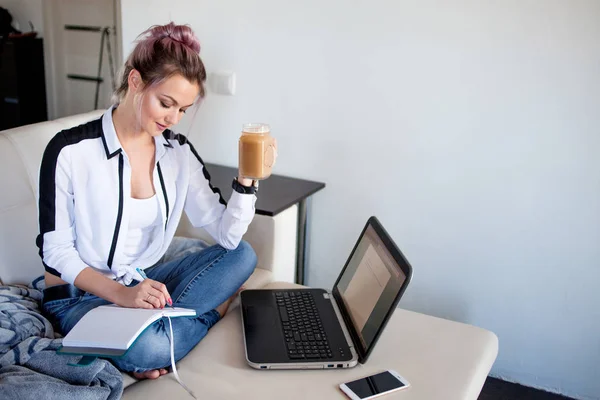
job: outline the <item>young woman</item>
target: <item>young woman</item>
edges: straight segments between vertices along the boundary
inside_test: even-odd
[[[233,193],[227,204],[210,182],[210,177],[199,155],[187,138],[169,130],[204,94],[205,68],[199,56],[200,46],[190,27],[171,24],[155,26],[144,32],[126,63],[121,83],[116,93],[118,100],[100,119],[59,133],[49,143],[44,154],[40,171],[39,200],[39,234],[37,242],[45,269],[46,288],[44,292],[43,309],[63,334],[67,333],[86,312],[100,305],[112,303],[125,307],[144,308],[163,308],[167,304],[196,309],[197,318],[173,318],[175,360],[183,358],[225,313],[232,297],[256,267],[256,256],[251,247],[241,239],[253,218],[256,188],[252,181],[239,176],[233,180]],[[123,358],[112,361],[122,370],[132,372],[138,378],[155,378],[165,373],[170,361],[168,326],[163,319],[156,322],[141,335]],[[194,226],[203,228],[216,240],[217,245],[195,252],[185,240],[172,240],[184,210]],[[149,279],[144,279],[135,269],[143,269]]]

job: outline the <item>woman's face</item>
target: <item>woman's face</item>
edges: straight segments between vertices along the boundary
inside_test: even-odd
[[[189,81],[181,75],[177,74],[150,88],[144,94],[141,109],[140,123],[143,130],[153,136],[161,135],[163,131],[178,123],[185,112],[194,102],[199,93],[200,89],[198,85]]]

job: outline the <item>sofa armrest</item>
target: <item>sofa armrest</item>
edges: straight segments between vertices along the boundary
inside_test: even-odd
[[[257,255],[258,259],[257,267],[272,272],[274,281],[295,282],[298,207],[295,205],[272,217],[256,214],[243,239],[250,243]],[[211,244],[215,243],[214,239],[203,229],[193,227],[184,213],[175,235],[181,236],[199,238]]]

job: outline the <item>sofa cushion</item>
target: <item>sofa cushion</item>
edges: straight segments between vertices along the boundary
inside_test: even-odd
[[[37,195],[39,167],[44,150],[50,139],[60,131],[100,117],[103,111],[95,111],[89,113],[20,127],[0,132],[0,183],[2,190],[0,197],[0,281],[6,284],[27,284],[44,272],[35,241],[38,233],[37,210]]]
[[[344,398],[337,388],[339,384],[388,369],[395,369],[411,383],[411,387],[398,394],[398,398],[416,400],[445,399],[476,399],[498,352],[498,339],[493,333],[477,327],[433,317],[401,309],[396,310],[367,362],[351,369],[315,370],[256,370],[249,367],[246,363],[239,307],[236,312],[230,313],[213,327],[209,333],[178,365],[178,371],[185,384],[201,398],[212,399],[325,399]],[[127,388],[124,392],[123,399],[185,399],[190,398],[171,373],[153,381],[143,381]],[[265,287],[273,289],[299,287],[290,283],[272,282]]]
[[[58,132],[90,121],[97,118],[100,118],[104,111],[99,110],[92,112],[45,122],[19,127],[1,132],[0,133],[9,139],[14,145],[24,166],[28,173],[30,184],[33,190],[33,194],[37,193],[39,168],[43,154],[47,144]]]
[[[16,205],[8,209],[0,210],[0,280],[5,284],[21,283],[26,284],[30,283],[37,277],[43,274],[44,272],[35,242],[38,227],[36,207],[34,200],[32,199],[24,203]]]

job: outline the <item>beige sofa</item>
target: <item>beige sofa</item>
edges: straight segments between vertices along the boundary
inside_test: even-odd
[[[39,166],[46,144],[58,131],[75,126],[101,116],[104,111],[95,111],[88,113],[26,126],[0,132],[0,180],[4,189],[0,197],[0,281],[5,284],[27,284],[44,272],[35,242],[38,230],[36,200]],[[259,263],[255,271],[246,284],[248,288],[262,287],[273,279],[272,266],[284,264],[289,269],[289,260],[295,258],[295,253],[290,257],[285,251],[294,252],[294,248],[280,249],[287,244],[278,240],[279,249],[274,251],[275,236],[285,234],[295,230],[294,221],[290,219],[295,210],[289,210],[289,214],[274,218],[257,215],[245,237],[257,252]],[[212,241],[204,231],[193,228],[185,217],[178,228],[178,235],[202,238],[207,241]],[[280,268],[273,272],[279,276],[294,276],[288,271],[284,271]],[[130,376],[125,374],[125,384],[129,385],[135,382]]]
[[[398,371],[413,384],[409,389],[385,397],[391,399],[476,399],[497,356],[498,340],[494,334],[476,327],[397,309],[367,363],[348,370],[306,371],[260,371],[249,368],[245,361],[239,311],[239,307],[232,306],[224,319],[217,324],[191,353],[177,365],[183,381],[202,399],[283,399],[314,399],[345,398],[336,387],[341,383],[390,368]],[[52,136],[59,131],[99,117],[102,111],[89,113],[0,132],[0,275],[3,284],[28,283],[43,272],[35,242],[37,231],[36,193],[38,181],[38,169],[45,146]],[[247,288],[270,287],[287,287],[293,284],[273,281],[294,275],[289,262],[295,258],[293,240],[280,240],[295,234],[296,210],[290,209],[273,218],[256,216],[245,238],[255,248],[259,260],[257,269],[246,284]],[[137,382],[128,375],[124,375],[125,386],[123,399],[187,399],[191,398],[177,383],[171,373],[156,380]],[[177,234],[206,238],[205,234],[192,228],[184,217]]]

